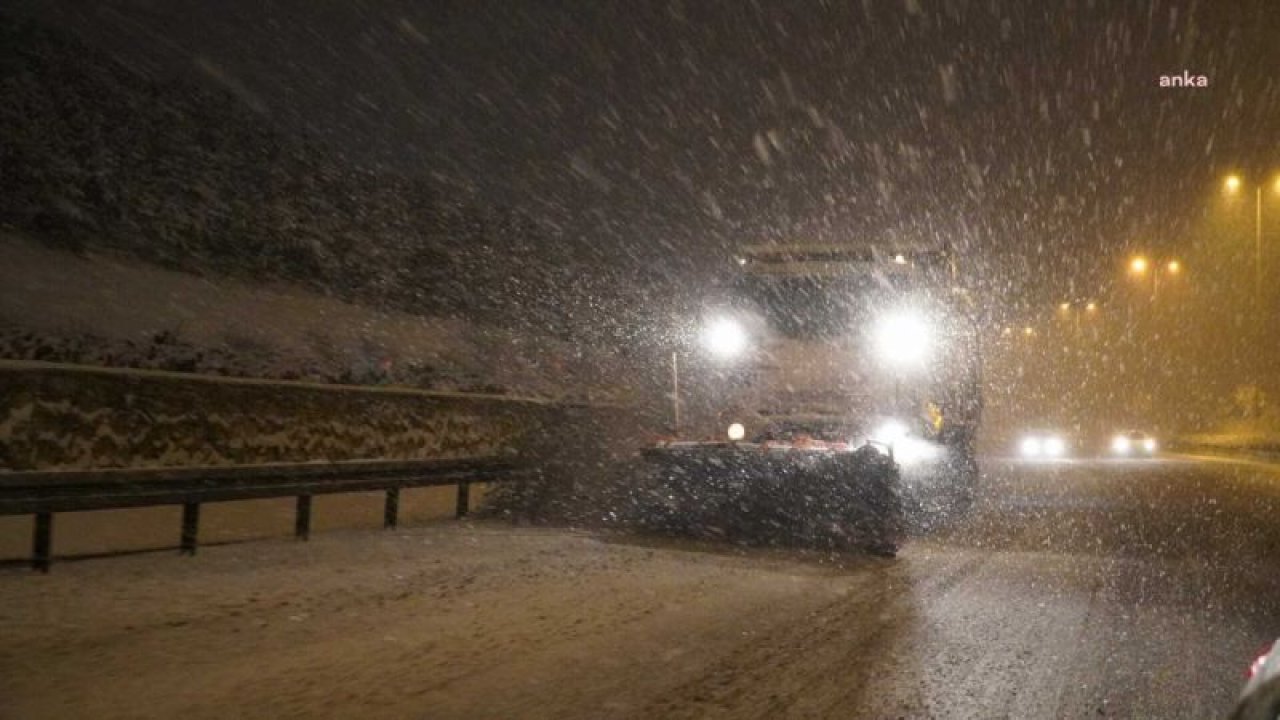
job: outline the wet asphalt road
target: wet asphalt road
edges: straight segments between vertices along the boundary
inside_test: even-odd
[[[1280,472],[1260,465],[1184,459],[1036,463],[989,459],[984,465],[982,499],[973,515],[951,530],[913,544],[901,555],[908,582],[918,591],[910,629],[889,643],[886,660],[873,663],[871,686],[863,696],[863,711],[877,715],[897,705],[903,716],[1212,718],[1227,714],[1242,683],[1244,668],[1271,636],[1280,636]]]
[[[1084,461],[1034,464],[988,458],[979,502],[971,515],[947,531],[910,541],[896,560],[752,549],[487,523],[442,523],[398,530],[320,533],[305,545],[281,540],[204,548],[196,559],[150,554],[61,564],[46,578],[18,570],[0,573],[0,718],[278,718],[283,717],[462,718],[1213,718],[1227,715],[1253,656],[1280,633],[1280,469],[1212,461]]]
[[[1172,458],[1155,460],[1032,462],[986,459],[980,500],[972,514],[948,530],[910,542],[895,562],[842,598],[813,610],[806,619],[780,628],[745,655],[724,661],[718,671],[729,688],[691,706],[679,700],[663,709],[678,717],[1059,718],[1217,718],[1231,712],[1248,663],[1280,632],[1280,470],[1216,461]],[[692,697],[707,697],[706,679],[694,680]]]

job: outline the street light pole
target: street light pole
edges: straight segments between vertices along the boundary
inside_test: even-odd
[[[1262,284],[1262,220],[1261,209],[1262,187],[1259,183],[1256,188],[1255,199],[1255,288],[1254,300],[1256,312],[1261,312]]]
[[[1262,260],[1262,182],[1255,182],[1255,208],[1254,287],[1254,295],[1255,315],[1262,312]],[[1227,193],[1233,195],[1239,192],[1243,184],[1241,177],[1237,175],[1229,175],[1225,181],[1225,188]],[[1276,185],[1276,189],[1280,192],[1280,180]]]
[[[678,438],[680,431],[680,411],[679,378],[678,351],[672,351],[671,358],[672,403],[673,415],[673,436]]]

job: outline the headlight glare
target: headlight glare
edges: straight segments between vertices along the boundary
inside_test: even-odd
[[[1066,451],[1066,446],[1065,442],[1061,437],[1055,436],[1050,436],[1044,440],[1043,445],[1045,454],[1051,457],[1062,457]]]
[[[896,419],[888,419],[881,423],[868,438],[876,447],[886,451],[890,450],[896,462],[905,467],[936,459],[939,455],[940,448],[927,440],[911,434],[908,424]]]
[[[876,327],[874,340],[876,349],[882,360],[893,368],[918,366],[927,359],[931,342],[931,332],[928,324],[920,313],[908,310],[901,310],[882,317]]]
[[[1020,451],[1023,456],[1030,457],[1040,456],[1043,448],[1041,440],[1037,437],[1026,437],[1021,442],[1020,447]]]
[[[705,348],[714,355],[721,358],[731,358],[740,354],[747,348],[748,338],[746,331],[741,324],[734,320],[726,317],[722,317],[709,322],[702,331],[702,342]]]

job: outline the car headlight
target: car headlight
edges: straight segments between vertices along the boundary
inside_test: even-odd
[[[917,366],[923,363],[927,358],[931,341],[931,333],[929,325],[920,313],[910,310],[899,310],[881,318],[875,328],[874,340],[876,349],[882,360],[894,368]]]
[[[1055,436],[1050,436],[1043,441],[1044,453],[1051,457],[1062,457],[1066,451],[1066,443],[1061,437]]]
[[[1043,450],[1043,444],[1040,438],[1036,437],[1026,437],[1021,442],[1020,447],[1020,451],[1023,456],[1030,457],[1039,456]]]
[[[1157,443],[1155,439],[1147,437],[1143,442],[1143,446],[1144,450],[1148,453],[1154,453],[1157,449]]]
[[[1131,448],[1131,441],[1127,436],[1121,435],[1117,435],[1112,439],[1111,446],[1112,451],[1118,454],[1126,454],[1130,452]]]

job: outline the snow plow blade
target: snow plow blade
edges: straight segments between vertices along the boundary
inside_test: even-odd
[[[870,446],[851,451],[816,450],[727,443],[673,443],[646,449],[627,470],[628,479],[613,486],[624,494],[613,501],[615,523],[644,531],[683,536],[720,538],[749,545],[780,545],[832,549],[862,548],[882,555],[894,555],[901,539],[903,524],[898,468],[888,457]]]

